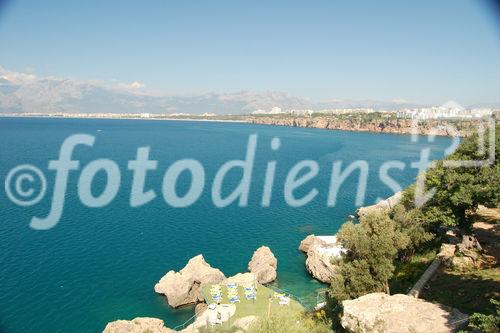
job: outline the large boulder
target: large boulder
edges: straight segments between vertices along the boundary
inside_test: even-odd
[[[371,213],[385,211],[391,209],[401,201],[403,194],[401,191],[396,193],[392,196],[384,200],[379,201],[378,203],[370,206],[362,207],[358,208],[356,211],[357,216],[360,217]]]
[[[175,332],[175,331],[164,326],[164,321],[156,318],[139,317],[129,321],[125,320],[118,320],[107,324],[103,332],[104,333],[141,333],[145,332],[154,333],[171,333]]]
[[[226,278],[223,273],[219,270],[210,266],[204,259],[201,254],[189,260],[186,266],[179,272],[170,271],[164,276],[160,280],[154,287],[155,292],[165,295],[170,306],[175,307],[204,301],[201,291],[201,287],[205,284],[212,284],[219,283]]]
[[[459,311],[439,304],[427,302],[423,300],[406,295],[398,294],[392,296],[382,293],[371,293],[363,296],[354,300],[350,300],[342,302],[343,308],[343,314],[341,320],[342,325],[348,332],[365,333],[405,333],[452,332],[457,328],[465,324],[468,315],[460,313]]]
[[[306,268],[311,275],[318,280],[324,283],[330,283],[333,277],[337,272],[337,267],[335,263],[335,260],[340,257],[345,250],[338,244],[336,236],[321,236],[309,235],[300,243],[299,250],[307,253]]]
[[[263,246],[254,252],[251,260],[248,265],[249,271],[254,274],[258,283],[263,284],[269,283],[275,280],[277,276],[277,260],[274,255],[271,251],[269,247]]]

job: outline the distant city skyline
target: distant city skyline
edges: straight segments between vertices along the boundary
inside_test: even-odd
[[[242,98],[251,102],[254,94],[270,99],[284,100],[292,107],[313,103],[333,101],[383,101],[398,104],[439,105],[451,99],[465,106],[487,103],[500,103],[500,34],[493,10],[488,1],[429,1],[409,2],[391,1],[369,2],[316,1],[310,2],[242,2],[220,1],[201,3],[187,3],[179,1],[150,1],[143,3],[124,1],[63,2],[51,0],[43,2],[22,0],[0,2],[0,63],[4,77],[6,72],[34,76],[38,87],[50,103],[73,107],[80,102],[86,87],[94,88],[90,106],[104,107],[107,100],[100,94],[114,92],[136,95],[198,96],[210,93],[230,99],[238,92],[249,92]],[[13,83],[0,81],[0,110],[16,104]],[[124,103],[151,103],[143,98],[139,101],[135,98]],[[193,107],[203,108],[204,101],[199,100]],[[42,88],[46,78],[53,86]],[[18,94],[30,95],[24,82],[24,90]]]

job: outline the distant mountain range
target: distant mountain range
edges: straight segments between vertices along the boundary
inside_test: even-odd
[[[269,110],[274,107],[279,107],[284,110],[295,109],[361,108],[368,107],[376,109],[392,109],[418,107],[422,105],[400,101],[389,102],[369,100],[356,101],[346,100],[336,100],[324,102],[315,102],[282,92],[268,92],[260,93],[247,91],[232,93],[212,93],[187,95],[157,94],[145,91],[143,85],[137,82],[125,84],[114,81],[85,81],[73,79],[49,77],[41,78],[28,73],[10,71],[0,67],[0,112],[27,112],[52,113],[56,112],[77,113],[173,113],[200,114],[206,113],[223,114],[248,114],[258,109]]]

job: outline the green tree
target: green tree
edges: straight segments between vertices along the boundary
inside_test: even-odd
[[[469,321],[468,328],[469,326],[470,331],[477,332],[477,331],[487,333],[496,333],[500,332],[500,301],[493,299],[489,300],[496,308],[495,314],[489,314],[475,313],[470,316]]]
[[[337,235],[340,243],[347,251],[344,257],[338,262],[339,272],[332,281],[331,296],[339,301],[358,297],[371,292],[384,292],[389,293],[389,286],[388,282],[394,271],[394,261],[399,251],[406,248],[410,242],[408,235],[400,230],[395,222],[385,213],[372,213],[361,218],[358,224],[348,222],[343,225]]]
[[[430,223],[428,217],[422,213],[420,209],[413,208],[408,211],[403,204],[399,204],[394,207],[390,213],[390,215],[396,224],[396,227],[399,231],[407,236],[408,242],[407,246],[399,251],[399,258],[404,261],[414,254],[423,245],[434,239],[434,234],[428,231]]]
[[[469,228],[471,223],[470,215],[477,210],[479,204],[489,207],[498,207],[500,203],[500,127],[497,123],[495,133],[495,157],[491,164],[480,166],[470,166],[454,167],[446,166],[443,161],[437,162],[435,167],[428,170],[425,175],[425,190],[429,191],[434,188],[435,193],[432,197],[420,210],[421,218],[425,219],[429,225],[442,226],[440,225],[453,226],[457,225],[465,229]],[[489,156],[490,145],[489,138],[489,130],[484,134],[484,149],[480,149],[481,144],[477,134],[464,139],[455,152],[446,158],[447,161],[473,161],[486,160]],[[410,210],[415,207],[413,202],[415,186],[410,186],[405,193],[402,202],[406,209]]]

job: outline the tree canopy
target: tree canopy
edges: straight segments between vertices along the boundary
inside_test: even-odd
[[[337,235],[339,242],[347,251],[345,257],[339,261],[339,272],[332,281],[332,296],[339,301],[358,297],[367,293],[379,291],[389,292],[388,281],[394,271],[394,261],[398,252],[410,244],[410,237],[398,228],[396,222],[384,213],[372,213],[361,218],[358,224],[348,222],[343,225]]]
[[[489,163],[483,165],[451,167],[446,165],[445,161],[483,161],[488,159],[491,144],[489,140],[490,130],[486,131],[483,137],[483,148],[481,149],[481,138],[476,134],[464,139],[455,152],[442,161],[438,161],[435,167],[429,169],[425,174],[425,191],[434,189],[435,193],[432,197],[420,210],[421,218],[434,225],[457,226],[464,228],[470,227],[471,220],[469,218],[477,209],[479,204],[489,207],[498,207],[500,203],[500,125],[496,123],[494,142],[495,148],[494,159]],[[408,210],[416,207],[413,202],[415,186],[411,186],[406,191],[403,202]]]

